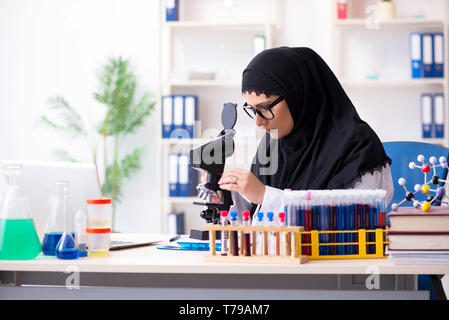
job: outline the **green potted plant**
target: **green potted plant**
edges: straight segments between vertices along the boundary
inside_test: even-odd
[[[135,73],[129,61],[119,56],[118,58],[110,58],[98,76],[99,86],[93,95],[94,99],[105,106],[104,118],[97,124],[95,132],[97,136],[95,141],[103,140],[103,153],[104,181],[102,185],[102,196],[112,198],[112,228],[114,229],[116,213],[116,204],[122,200],[124,183],[140,169],[144,147],[139,147],[123,157],[118,156],[125,137],[135,132],[144,122],[145,118],[149,116],[155,105],[155,101],[148,93],[144,93],[140,98],[136,97],[137,82]],[[81,116],[62,96],[52,96],[48,101],[50,108],[50,113],[41,117],[40,121],[53,129],[66,134],[73,139],[88,139],[88,128]],[[62,160],[77,161],[67,150],[56,149],[55,156]],[[92,160],[98,167],[98,143],[89,143]],[[107,149],[112,143],[112,150]]]

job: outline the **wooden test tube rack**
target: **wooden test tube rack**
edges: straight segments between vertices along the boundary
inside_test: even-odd
[[[234,226],[208,225],[203,228],[209,231],[209,238],[210,254],[205,257],[205,261],[212,262],[224,262],[265,263],[269,264],[273,263],[286,264],[301,264],[308,262],[308,256],[302,256],[298,255],[298,249],[301,245],[301,238],[299,233],[303,231],[303,227],[277,227],[255,226]],[[244,240],[244,232],[252,232],[252,240],[256,239],[257,232],[262,232],[263,236],[263,254],[256,256],[256,241],[252,241],[251,248],[251,256],[244,256],[244,249],[245,245]],[[223,231],[228,232],[228,246],[229,250],[227,255],[222,255],[221,252],[216,250],[216,231]],[[276,251],[274,255],[269,255],[268,248],[268,233],[273,231],[276,235]],[[239,250],[238,256],[233,254],[234,243],[232,243],[231,231],[236,231],[240,233]],[[283,239],[284,248],[281,248],[281,236]]]

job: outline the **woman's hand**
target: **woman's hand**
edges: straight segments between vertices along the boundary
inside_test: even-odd
[[[251,171],[240,169],[231,169],[223,174],[219,182],[220,187],[225,190],[234,191],[238,192],[244,196],[253,203],[258,204],[262,204],[265,192],[265,186]]]

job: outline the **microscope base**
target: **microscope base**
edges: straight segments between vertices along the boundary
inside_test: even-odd
[[[188,236],[192,239],[201,240],[209,240],[209,231],[205,230],[191,229],[190,232],[190,236]],[[219,240],[221,239],[221,232],[217,231],[216,232],[216,239]]]

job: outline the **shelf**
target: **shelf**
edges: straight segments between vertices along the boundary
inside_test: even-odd
[[[198,145],[207,141],[198,138],[190,139],[177,139],[161,138],[161,143],[165,145]]]
[[[430,138],[432,139],[420,139],[419,142],[421,142],[436,145],[442,146],[447,148],[449,146],[446,139],[442,138],[440,139],[434,138]]]
[[[231,81],[209,80],[192,80],[178,81],[172,80],[174,81],[168,81],[168,85],[172,87],[214,87],[212,86],[221,87],[235,87],[239,88],[241,84],[239,81]]]
[[[447,144],[447,142],[445,138],[422,138],[417,140],[420,142],[422,142],[432,144],[436,144],[446,146]]]
[[[161,143],[164,145],[170,146],[174,145],[191,146],[198,145],[209,142],[213,140],[212,138],[208,139],[195,138],[193,139],[173,139],[161,138]],[[241,145],[246,143],[253,144],[257,142],[258,141],[255,138],[251,139],[246,139],[234,140],[235,145]]]
[[[385,80],[380,79],[376,80],[367,80],[363,79],[359,80],[341,80],[342,86],[347,87],[408,87],[418,87],[426,85],[436,85],[445,86],[448,80],[445,78],[422,78],[420,79],[415,79],[393,80],[389,80],[385,79]]]
[[[406,141],[412,141],[426,143],[440,145],[447,147],[447,140],[444,138],[419,138],[417,139],[409,139]],[[382,142],[394,142],[399,140],[390,140],[386,139],[388,140],[382,140]]]
[[[398,26],[412,26],[435,27],[442,27],[446,24],[444,20],[410,19],[397,19],[389,21],[379,21],[379,27],[386,26],[384,27],[391,26],[391,27]],[[345,27],[366,27],[368,19],[343,19],[341,20],[335,19],[334,22],[336,26]]]
[[[239,30],[243,29],[258,30],[263,30],[266,28],[266,24],[262,22],[227,22],[205,21],[176,21],[172,22],[166,22],[162,25],[171,29],[199,28],[218,29],[235,29]],[[268,24],[271,26],[273,24]]]
[[[163,200],[168,202],[172,204],[193,204],[194,201],[199,201],[202,200],[197,197],[197,196],[194,196],[190,197],[166,197],[161,200]]]
[[[211,21],[216,15],[212,12],[205,11],[199,3],[192,4],[198,8],[191,8],[199,15],[189,17],[197,20],[165,21],[163,13],[159,18],[159,82],[158,95],[179,94],[186,91],[197,95],[200,102],[197,111],[203,121],[209,120],[214,115],[208,115],[207,104],[222,104],[222,95],[240,94],[241,78],[229,77],[220,77],[216,72],[214,77],[208,77],[215,80],[189,80],[193,79],[201,79],[201,74],[197,76],[188,72],[189,69],[210,70],[209,61],[203,61],[192,50],[192,54],[176,51],[181,44],[176,40],[195,39],[188,43],[195,51],[201,45],[214,50],[221,50],[221,45],[236,45],[241,46],[236,55],[223,60],[222,68],[241,70],[241,65],[246,65],[253,50],[253,42],[249,39],[256,35],[265,35],[266,48],[273,48],[276,28],[274,13],[278,10],[273,10],[275,0],[267,0],[264,5],[255,5],[253,14],[245,15],[237,19],[232,17],[226,20],[222,15],[220,20]],[[197,208],[193,205],[193,201],[202,201],[197,197],[169,197],[167,193],[167,162],[166,155],[172,152],[187,153],[194,148],[211,141],[217,137],[205,136],[199,125],[196,132],[200,133],[192,139],[170,139],[162,138],[161,130],[162,126],[162,103],[158,103],[158,123],[159,133],[157,139],[159,148],[158,167],[158,174],[161,230],[166,230],[167,223],[166,214],[174,209],[183,210],[187,213]],[[243,132],[234,136],[235,150],[252,151],[253,146],[257,147],[257,143],[261,138],[246,138],[248,134]],[[165,6],[165,0],[158,0],[160,12],[164,12]],[[186,227],[193,223],[188,222],[191,218],[186,216]],[[217,14],[221,14],[221,7],[214,10]],[[240,9],[245,12],[246,6],[242,5]],[[241,56],[241,61],[234,61]],[[207,73],[202,79],[207,79]],[[233,166],[228,162],[228,166]]]

